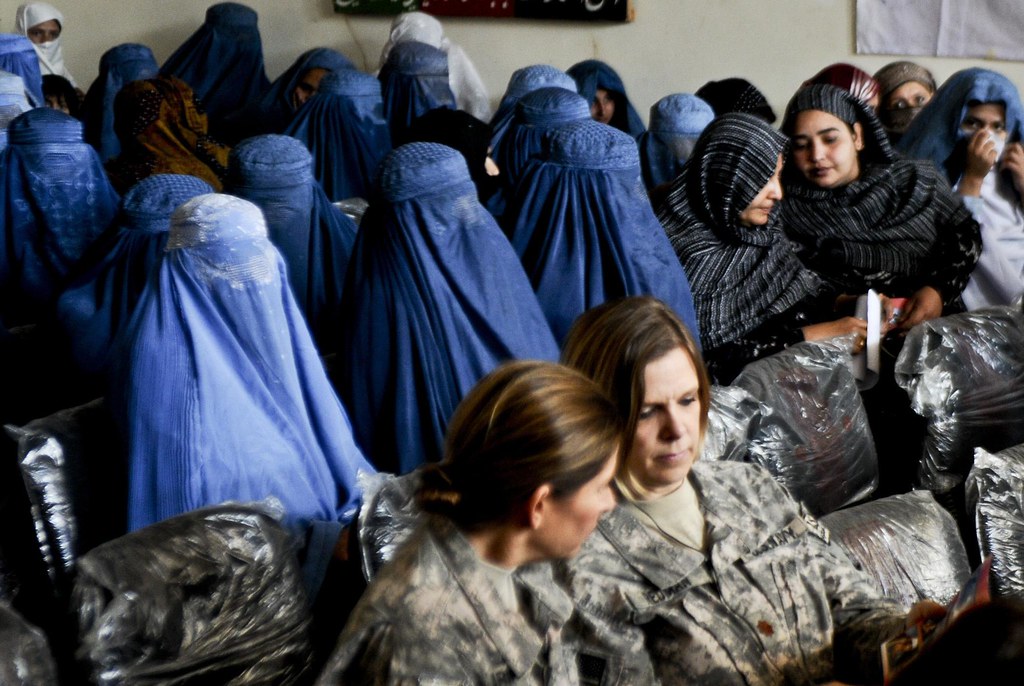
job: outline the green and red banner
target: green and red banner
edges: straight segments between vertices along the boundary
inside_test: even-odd
[[[510,18],[616,21],[623,22],[632,20],[632,0],[334,0],[335,11],[340,13],[357,14],[394,14],[418,10],[440,17],[451,16]]]

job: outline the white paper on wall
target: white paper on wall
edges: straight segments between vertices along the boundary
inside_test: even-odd
[[[857,0],[857,53],[965,57],[1024,60],[1024,2],[1018,0],[862,0]]]

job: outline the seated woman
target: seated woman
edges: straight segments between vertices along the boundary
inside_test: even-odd
[[[516,214],[509,222],[511,241],[529,277],[556,339],[562,341],[575,319],[587,309],[621,296],[652,294],[665,300],[693,329],[697,326],[688,280],[651,208],[642,184],[637,145],[627,134],[591,120],[559,127],[551,139],[549,155],[544,159],[534,159],[527,167],[511,207]]]
[[[578,93],[585,98],[591,107],[591,115],[594,120],[614,127],[630,135],[636,140],[645,130],[643,121],[627,97],[624,84],[613,68],[600,60],[590,59],[578,63],[569,68],[566,72],[576,81]]]
[[[177,77],[160,76],[152,79],[130,82],[117,94],[114,105],[116,130],[121,144],[121,153],[106,163],[107,172],[113,186],[123,193],[140,180],[154,174],[167,173],[192,175],[208,183],[216,190],[220,191],[227,169],[229,149],[209,135],[207,118],[191,88]]]
[[[716,116],[710,105],[695,95],[679,93],[663,97],[651,107],[648,130],[638,140],[644,182],[649,192],[656,187],[672,182],[680,173],[702,131]]]
[[[392,140],[387,121],[384,117],[380,82],[372,76],[353,70],[339,70],[325,75],[320,81],[317,92],[299,110],[283,133],[302,142],[312,154],[314,175],[331,201],[335,202],[355,197],[367,199],[371,191],[373,177],[381,161],[392,148]]]
[[[433,109],[440,107],[456,108],[456,102],[448,81],[448,62],[443,51],[430,45],[414,41],[399,42],[390,52],[378,75],[381,85],[384,115],[389,124],[392,140],[403,140],[407,129],[415,119]]]
[[[669,188],[666,201],[657,209],[659,218],[689,279],[700,328],[703,353],[713,380],[727,385],[748,363],[803,340],[814,340],[852,333],[866,334],[866,322],[852,317],[837,319],[834,313],[835,292],[798,261],[793,244],[783,235],[776,204],[782,199],[780,176],[787,139],[755,114],[724,114],[711,123],[697,141],[691,160]]]
[[[695,95],[710,104],[716,115],[720,115],[732,112],[754,114],[769,123],[774,123],[777,118],[775,113],[760,90],[746,79],[734,77],[716,81],[709,81],[696,91]]]
[[[573,609],[568,597],[553,581],[550,566],[538,563],[574,556],[601,516],[615,506],[611,487],[621,434],[614,406],[585,376],[564,367],[542,361],[504,364],[481,381],[458,407],[447,434],[444,462],[423,469],[418,505],[429,514],[361,597],[318,684],[392,683],[501,684],[577,684],[577,664],[560,635]]]
[[[1011,304],[1024,290],[1024,144],[1024,108],[1016,86],[1003,75],[986,69],[975,68],[957,72],[944,83],[901,139],[899,148],[908,158],[930,160],[946,173],[980,224],[983,246],[980,258],[963,293],[964,304],[970,309]]]
[[[879,105],[880,87],[876,80],[868,73],[850,64],[844,63],[836,63],[826,67],[802,84],[802,87],[818,84],[824,84],[836,86],[848,92],[866,104],[873,110],[877,110]]]
[[[79,93],[78,86],[64,62],[61,38],[64,24],[64,17],[58,9],[47,3],[39,2],[21,4],[16,11],[15,30],[30,39],[38,57],[41,76],[52,75],[61,76],[69,82],[73,90]]]
[[[425,462],[441,460],[445,427],[459,402],[481,378],[507,359],[557,359],[558,348],[517,256],[495,222],[479,202],[464,157],[454,149],[434,143],[409,143],[393,150],[382,162],[372,203],[363,218],[348,267],[338,328],[342,337],[332,377],[352,417],[358,442],[371,461],[382,471],[406,474]]]
[[[496,192],[500,179],[500,171],[489,153],[489,142],[491,138],[491,126],[465,111],[446,108],[437,108],[414,120],[407,134],[407,142],[430,142],[442,144],[459,151],[464,157],[481,203],[485,203]]]
[[[510,78],[505,92],[494,115],[491,119],[492,135],[490,144],[492,151],[497,149],[513,118],[518,100],[531,91],[545,87],[559,87],[576,92],[576,83],[568,74],[550,65],[538,64],[517,69]]]
[[[326,533],[311,537],[330,552],[342,525],[354,516],[359,498],[357,472],[373,470],[355,444],[347,414],[331,388],[306,325],[286,281],[283,260],[268,239],[262,212],[254,204],[228,195],[206,194],[190,199],[173,213],[165,255],[137,302],[136,311],[113,348],[108,398],[126,447],[129,465],[128,525],[132,531],[178,514],[227,501],[251,501],[273,496],[282,503],[292,529]]]
[[[100,59],[99,73],[86,94],[83,104],[83,121],[85,129],[85,138],[99,153],[102,161],[106,162],[120,154],[120,145],[114,127],[114,103],[117,93],[127,84],[133,81],[152,78],[158,75],[158,66],[150,48],[142,44],[124,43],[107,50]]]
[[[874,78],[878,82],[880,98],[877,114],[890,137],[890,141],[895,145],[925,104],[932,98],[936,89],[936,82],[930,71],[914,62],[904,61],[896,61],[886,65],[874,74]]]
[[[613,398],[626,428],[615,485],[621,501],[562,571],[578,610],[572,624],[582,664],[589,665],[596,684],[602,671],[605,684],[812,684],[843,677],[857,683],[880,679],[879,645],[919,617],[942,611],[935,603],[921,602],[910,616],[886,598],[829,538],[829,532],[759,466],[707,458],[699,462],[707,419],[710,384],[694,340],[675,314],[661,302],[649,297],[623,299],[588,311],[574,326],[563,349],[563,361],[590,376]]]
[[[0,152],[7,146],[7,128],[16,117],[32,108],[28,101],[24,81],[20,76],[6,72],[0,71]]]
[[[11,73],[21,77],[24,83],[26,95],[30,104],[34,107],[40,107],[44,105],[44,100],[42,92],[42,79],[36,54],[33,49],[33,44],[24,36],[9,34],[0,34],[0,71]]]
[[[960,296],[977,261],[981,246],[977,222],[937,170],[929,163],[904,160],[893,151],[879,120],[868,106],[844,90],[828,85],[813,85],[796,92],[787,109],[782,131],[791,137],[790,161],[783,173],[782,221],[785,232],[800,245],[798,253],[803,262],[839,292],[859,295],[871,288],[890,297],[904,297],[908,299],[896,324],[903,331],[921,322],[962,308]]]

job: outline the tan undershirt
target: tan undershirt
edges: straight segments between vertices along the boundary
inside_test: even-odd
[[[491,582],[496,590],[503,608],[511,612],[518,612],[520,608],[519,596],[515,580],[513,576],[513,570],[506,569],[489,563],[480,559],[481,567],[485,575]]]
[[[688,478],[678,489],[658,499],[641,501],[624,500],[623,505],[631,509],[643,524],[671,542],[698,550],[703,552],[705,545],[705,520],[700,510],[698,496]]]

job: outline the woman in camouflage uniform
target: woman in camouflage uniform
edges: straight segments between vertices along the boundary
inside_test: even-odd
[[[550,566],[539,562],[573,556],[604,514],[615,506],[611,485],[621,436],[617,410],[592,381],[572,370],[549,362],[515,362],[500,367],[482,380],[457,408],[448,430],[445,461],[421,468],[419,506],[430,514],[379,573],[354,610],[319,684],[577,684],[576,657],[561,640],[561,631],[572,610],[570,599],[553,581]]]
[[[879,644],[906,628],[904,610],[883,598],[874,583],[829,541],[829,534],[759,465],[707,460],[697,462],[707,421],[710,382],[693,338],[670,309],[650,296],[620,300],[595,308],[578,319],[566,341],[562,359],[595,379],[613,398],[627,424],[616,483],[621,500],[563,572],[578,611],[571,626],[578,640],[585,680],[603,684],[664,684],[741,685],[812,684],[836,678],[880,680]],[[937,607],[924,603],[912,619]]]

